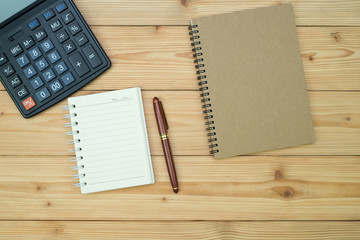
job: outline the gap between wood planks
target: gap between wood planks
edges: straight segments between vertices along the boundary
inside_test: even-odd
[[[33,219],[35,220],[17,219],[0,219],[0,223],[1,221],[12,222],[120,222],[128,222],[126,223],[135,222],[133,223],[140,222],[157,222],[161,223],[174,222],[184,222],[182,223],[191,222],[200,222],[198,223],[205,222],[232,222],[236,223],[257,222],[273,222],[277,223],[286,222],[340,222],[338,223],[345,222],[360,222],[360,220],[100,220],[66,220],[56,220],[52,219],[46,220],[41,220]]]

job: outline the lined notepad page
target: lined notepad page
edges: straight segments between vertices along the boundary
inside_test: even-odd
[[[89,193],[129,187],[154,183],[154,178],[149,147],[144,113],[140,88],[129,89],[70,98],[68,100],[69,106],[76,106],[70,110],[72,122],[76,122],[79,124],[73,126],[74,136],[77,162],[80,184],[82,193]]]

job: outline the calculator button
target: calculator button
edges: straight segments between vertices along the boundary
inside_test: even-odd
[[[29,23],[28,24],[29,28],[32,30],[33,30],[40,26],[40,23],[36,17],[34,20],[33,20]]]
[[[48,53],[47,52],[54,48],[54,46],[50,39],[46,40],[45,42],[41,43],[41,46],[44,51],[44,52]]]
[[[4,53],[1,53],[0,56],[0,66],[1,66],[8,62],[8,60]]]
[[[16,45],[10,49],[10,50],[14,57],[16,57],[18,55],[23,52],[23,50],[19,44]]]
[[[81,28],[77,22],[70,24],[68,28],[70,32],[73,36],[80,32],[82,30]]]
[[[59,20],[60,19],[57,19],[55,20],[49,24],[53,32],[55,32],[62,28],[62,24],[61,23]]]
[[[22,68],[28,64],[30,63],[30,61],[26,55],[25,54],[23,55],[18,58],[17,57],[17,61],[20,67]]]
[[[55,12],[52,10],[54,9],[51,9],[47,10],[47,11],[43,13],[43,15],[46,21],[47,21],[55,16]]]
[[[49,65],[45,58],[40,59],[37,63],[36,61],[36,65],[39,71],[42,71],[48,67]]]
[[[56,50],[54,51],[48,55],[48,57],[51,63],[54,63],[61,59],[61,57],[57,51]]]
[[[68,70],[68,69],[65,63],[63,61],[59,63],[60,64],[55,65],[55,69],[59,75],[63,73]]]
[[[70,23],[75,19],[73,15],[70,11],[67,12],[62,15],[62,18],[66,25]]]
[[[42,54],[39,48],[37,47],[35,47],[35,48],[29,51],[29,54],[33,61],[34,60],[35,60],[42,56]]]
[[[12,88],[15,88],[21,84],[22,82],[18,76],[16,75],[12,77],[9,79],[10,85],[11,83]]]
[[[21,99],[22,99],[28,95],[29,93],[26,88],[27,87],[23,86],[21,88],[17,90],[17,96]]]
[[[90,71],[90,70],[85,62],[83,58],[78,51],[77,53],[76,53],[70,57],[69,58],[70,63],[71,63],[79,77],[81,77]]]
[[[76,41],[78,45],[79,46],[81,47],[82,46],[88,42],[88,40],[85,34],[83,33],[81,34],[75,38]]]
[[[31,84],[34,89],[35,90],[36,90],[42,86],[44,85],[44,84],[40,77],[37,77],[30,81]]]
[[[22,102],[23,105],[27,111],[35,106],[36,106],[36,104],[32,97],[29,97],[23,101]]]
[[[69,39],[69,37],[66,31],[64,30],[62,30],[56,34],[56,36],[59,42],[62,43],[68,39]]]
[[[32,37],[30,36],[26,38],[22,41],[23,46],[27,49],[28,49],[34,45],[35,43]]]
[[[75,81],[75,79],[71,73],[70,72],[66,74],[60,79],[64,82],[65,85],[68,85]]]
[[[43,74],[44,79],[48,82],[54,79],[55,78],[55,74],[52,69],[50,69],[45,72]]]
[[[33,76],[37,74],[37,73],[33,66],[32,65],[28,67],[29,68],[24,69],[24,73],[28,79],[32,78]]]
[[[82,49],[87,59],[90,63],[93,68],[95,68],[102,64],[102,62],[99,56],[92,46],[90,45],[87,46]]]
[[[7,65],[1,69],[1,71],[5,77],[8,77],[11,76],[14,72],[15,74],[15,70],[13,68],[11,64],[9,64]]]
[[[47,34],[44,29],[40,29],[36,31],[35,30],[34,35],[35,37],[39,42],[47,37]]]
[[[56,6],[55,7],[58,13],[60,13],[67,9],[67,5],[63,2],[61,3]]]
[[[41,102],[45,100],[46,98],[50,97],[50,93],[47,89],[46,87],[42,89],[35,94],[39,101]]]
[[[59,80],[57,80],[49,84],[50,88],[51,89],[53,93],[55,93],[62,89],[63,87]]]
[[[74,45],[72,41],[71,41],[67,42],[67,43],[63,45],[63,47],[66,53],[68,54],[76,50],[76,46]]]

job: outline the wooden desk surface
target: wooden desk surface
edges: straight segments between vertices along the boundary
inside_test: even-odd
[[[190,17],[201,16],[278,4],[276,0],[257,1],[211,0],[75,0],[77,4],[113,63],[112,68],[75,95],[107,91],[139,86],[143,89],[144,102],[156,181],[154,185],[87,195],[81,195],[78,189],[73,188],[72,174],[65,134],[62,106],[65,101],[29,120],[23,119],[2,86],[0,88],[0,239],[132,239],[136,238],[171,239],[359,239],[360,233],[360,0],[307,0],[279,1],[293,3],[316,136],[316,144],[217,161],[208,155],[207,141],[187,27]],[[173,194],[167,174],[153,114],[151,99],[156,95],[163,99],[167,111],[173,148],[181,189],[179,194]]]

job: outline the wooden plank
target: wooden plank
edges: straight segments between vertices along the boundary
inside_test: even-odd
[[[172,192],[163,156],[152,158],[156,183],[151,185],[105,192],[96,194],[81,195],[79,189],[72,187],[78,181],[70,176],[76,172],[69,170],[73,164],[64,156],[25,156],[21,158],[17,156],[2,156],[0,164],[0,219],[5,220],[169,220],[359,220],[360,212],[360,157],[317,157],[311,156],[289,157],[245,156],[216,161],[211,156],[177,156],[175,159],[180,187],[179,195]]]
[[[154,239],[158,240],[165,239],[197,239],[201,240],[212,239],[251,239],[304,240],[310,239],[315,240],[331,239],[346,240],[358,240],[360,233],[360,222],[354,222],[337,221],[333,222],[227,222],[222,222],[218,221],[212,222],[162,222],[158,221],[152,222],[107,222],[87,221],[83,222],[71,221],[27,221],[23,222],[13,221],[4,221],[0,223],[0,239],[9,240],[14,239],[18,240],[45,239],[61,240],[66,239],[89,240],[93,239],[97,240],[100,238],[104,240],[113,239]]]
[[[309,92],[314,125],[315,129],[316,143],[311,145],[306,145],[261,153],[269,155],[360,155],[360,92]],[[67,121],[61,117],[68,112],[61,110],[61,106],[65,105],[65,101],[30,119],[23,119],[5,91],[0,93],[0,130],[1,134],[0,143],[0,155],[65,155],[72,146],[65,143],[71,138],[65,135],[65,131],[71,131],[63,127]],[[152,155],[163,155],[153,111],[152,98],[156,95],[163,100],[170,127],[169,131],[174,155],[208,155],[209,151],[199,94],[197,91],[144,91],[143,96],[151,151]],[[95,92],[81,91],[75,95],[91,94]]]
[[[337,25],[360,26],[360,3],[356,0],[319,0],[315,1],[305,0],[285,0],[280,2],[276,0],[246,1],[226,0],[203,0],[199,1],[185,0],[108,0],[101,1],[82,0],[75,0],[75,2],[84,15],[86,20],[92,25],[189,25],[190,19],[197,17],[211,15],[274,5],[281,3],[293,3],[295,17],[297,25]]]
[[[112,68],[99,78],[84,88],[86,90],[102,90],[119,89],[138,86],[148,90],[178,90],[182,89],[191,90],[198,89],[196,76],[187,27],[111,27],[99,26],[92,28],[113,63]],[[298,32],[308,90],[360,90],[360,27],[341,28],[337,27],[299,27]],[[0,90],[4,89],[0,83]]]

